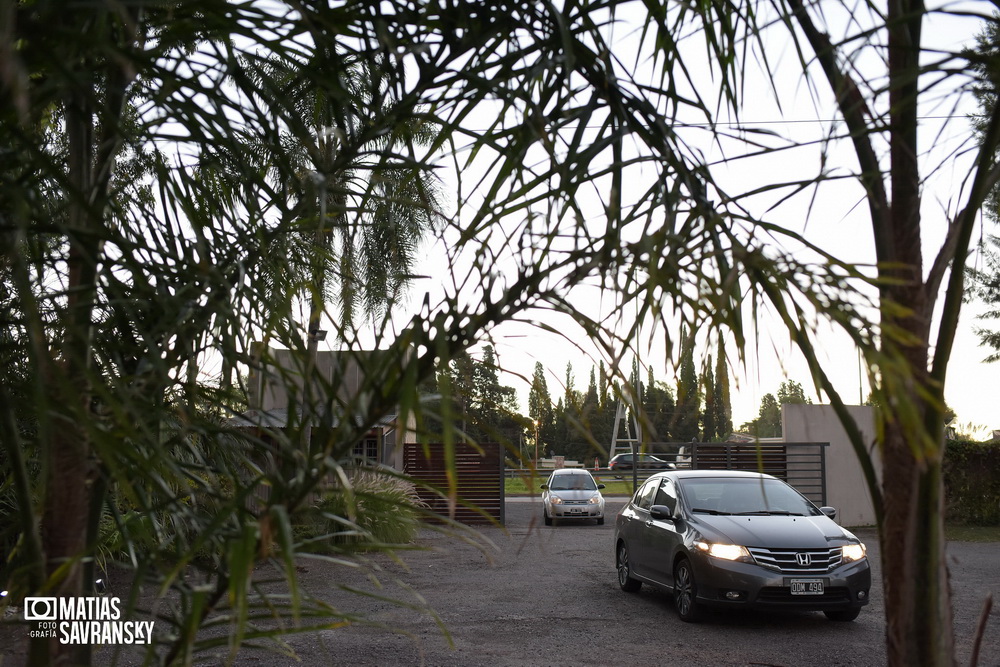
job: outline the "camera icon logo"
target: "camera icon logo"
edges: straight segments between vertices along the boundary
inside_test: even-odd
[[[25,597],[24,602],[24,619],[27,621],[52,621],[57,620],[58,612],[58,607],[57,598],[53,597]]]

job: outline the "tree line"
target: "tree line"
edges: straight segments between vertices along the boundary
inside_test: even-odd
[[[684,337],[679,375],[672,381],[658,378],[650,364],[642,371],[637,362],[623,380],[602,361],[591,367],[585,389],[579,382],[573,362],[567,362],[560,391],[555,395],[549,390],[549,369],[536,361],[527,395],[527,414],[522,413],[515,388],[500,384],[497,355],[491,344],[484,347],[480,359],[466,353],[448,363],[422,388],[426,394],[436,397],[429,403],[433,412],[442,413],[442,401],[448,401],[448,411],[461,421],[461,430],[470,441],[500,441],[526,462],[535,458],[536,444],[540,458],[556,455],[590,463],[595,457],[607,463],[619,404],[625,405],[624,420],[641,425],[646,442],[724,441],[733,431],[729,385],[729,369],[721,342],[714,361],[710,354],[701,373],[696,372],[693,337]],[[422,424],[423,439],[433,439],[436,434],[432,425]]]

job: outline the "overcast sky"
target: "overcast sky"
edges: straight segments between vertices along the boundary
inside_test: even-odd
[[[957,109],[936,102],[950,91],[942,89],[929,97],[921,127],[926,173],[931,165],[940,165],[926,181],[924,194],[925,264],[932,262],[949,218],[955,214],[959,194],[971,168],[972,156],[952,154],[967,138],[970,124],[960,115],[975,110],[970,101]],[[862,202],[859,186],[854,181],[824,184],[815,195],[797,197],[767,216],[792,228],[841,259],[864,264],[875,260],[867,208]],[[560,394],[567,361],[573,363],[577,389],[585,391],[591,367],[599,360],[586,354],[595,350],[580,336],[567,338],[519,324],[506,324],[491,332],[502,366],[511,372],[505,382],[516,387],[522,405],[526,405],[527,386],[522,378],[530,378],[535,361],[541,361],[550,373],[550,390],[554,399]],[[735,350],[730,348],[734,421],[736,425],[755,417],[763,394],[774,393],[785,378],[801,382],[817,401],[807,368],[781,329],[764,319],[759,340],[750,341],[745,365],[739,364]],[[787,45],[769,42],[770,55],[779,66],[780,108],[765,95],[755,96],[741,117],[750,124],[802,141],[819,137],[831,127],[829,119],[837,117],[827,97],[809,95],[798,74],[779,65],[790,61]],[[987,352],[978,346],[972,331],[979,304],[966,305],[950,368],[946,398],[961,423],[987,428],[1000,428],[1000,418],[995,413],[998,398],[994,367],[980,362]],[[821,144],[770,158],[737,159],[748,150],[734,141],[719,146],[706,143],[704,150],[709,160],[730,159],[715,175],[732,191],[746,191],[764,183],[796,179],[803,171],[814,173],[819,167]],[[825,369],[847,403],[858,403],[869,392],[856,351],[844,335],[832,330],[820,337]],[[924,31],[950,50],[972,40],[980,25],[973,19],[940,19]],[[643,341],[638,354],[643,365],[652,364],[656,377],[674,384],[674,373],[658,341],[658,332],[646,330],[653,342]],[[423,273],[432,277],[413,286],[410,296],[419,304],[425,291],[432,294],[446,239],[427,253]],[[588,312],[611,316],[613,305],[592,288],[584,288],[572,296]],[[850,151],[834,150],[826,153],[827,168],[853,172],[855,163]],[[629,58],[627,31],[620,31],[616,43],[624,50],[623,61]],[[763,214],[777,198],[760,197],[757,202]],[[955,115],[946,124],[941,115]],[[692,127],[691,136],[705,131]],[[715,354],[714,346],[700,352]]]
[[[923,211],[925,267],[934,259],[948,221],[955,213],[972,167],[972,154],[956,152],[970,136],[967,115],[976,109],[972,100],[940,102],[954,92],[945,88],[930,95],[922,111],[921,132],[925,178]],[[796,231],[842,260],[863,264],[875,261],[868,211],[856,180],[847,179],[838,183],[824,183],[817,191],[793,198],[772,211],[778,194],[750,201],[759,213]],[[540,317],[563,335],[521,323],[507,323],[488,333],[505,373],[502,382],[514,386],[525,413],[530,378],[536,361],[549,371],[549,390],[555,401],[561,394],[567,361],[573,363],[576,389],[585,391],[591,368],[599,364],[596,349],[564,319]],[[780,326],[764,315],[758,322],[761,336],[749,340],[744,363],[740,363],[734,346],[726,349],[730,361],[733,419],[736,426],[754,418],[765,393],[776,393],[781,381],[799,381],[815,401],[824,402],[816,394],[806,365]],[[816,140],[836,127],[829,122],[837,117],[829,97],[822,91],[812,96],[795,69],[794,51],[776,40],[767,44],[772,62],[779,70],[780,107],[766,95],[753,95],[742,115],[743,124],[799,141]],[[999,429],[997,367],[981,362],[987,353],[974,337],[975,315],[984,309],[976,303],[965,305],[948,375],[946,401],[957,413],[957,423],[984,430]],[[847,146],[824,153],[822,143],[772,157],[741,160],[750,151],[736,140],[702,146],[708,160],[726,159],[725,165],[716,165],[715,176],[731,192],[744,192],[763,184],[795,179],[817,170],[822,156],[826,167],[844,175],[856,170],[856,163]],[[845,402],[861,403],[869,390],[856,350],[844,334],[828,327],[819,336],[824,367]],[[449,236],[427,244],[416,273],[427,278],[415,280],[394,319],[402,328],[427,296],[432,304],[438,303],[451,279],[444,271],[453,239]],[[943,49],[955,51],[972,41],[982,24],[975,18],[938,19],[924,30]],[[663,348],[663,332],[647,327],[637,350],[642,366],[652,365],[656,377],[675,387],[676,373]],[[595,317],[629,319],[629,314],[620,312],[612,299],[595,287],[582,287],[571,295],[575,305]],[[621,46],[623,61],[631,57],[627,30],[616,29],[615,47]],[[703,128],[689,128],[693,143],[706,134]],[[455,187],[456,180],[443,171],[445,190]],[[708,347],[703,343],[699,355],[715,354],[714,342]],[[474,174],[464,174],[466,184],[475,182]],[[482,344],[472,349],[473,356],[481,354]],[[483,118],[479,126],[487,127],[491,120]],[[988,11],[981,2],[975,10]],[[599,201],[592,210],[603,211]],[[751,304],[746,304],[748,324]]]

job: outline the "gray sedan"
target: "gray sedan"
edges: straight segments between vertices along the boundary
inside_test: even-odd
[[[673,593],[677,612],[683,621],[697,621],[705,608],[716,607],[821,611],[834,621],[853,621],[868,602],[871,574],[864,544],[833,521],[834,508],[818,508],[787,483],[768,475],[735,471],[679,470],[654,475],[643,484],[616,517],[615,558],[619,586],[626,592],[635,592],[645,582]]]

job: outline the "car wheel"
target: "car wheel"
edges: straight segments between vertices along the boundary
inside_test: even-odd
[[[823,612],[829,620],[839,622],[847,622],[854,621],[859,616],[861,609],[859,608],[852,609],[827,611]]]
[[[605,518],[601,517],[597,519],[597,525],[604,525],[605,520],[603,519]]]
[[[544,520],[544,524],[547,526],[551,526],[553,523],[552,519],[547,513],[543,513]]]
[[[636,592],[641,588],[642,582],[632,578],[630,568],[628,552],[627,548],[624,542],[618,544],[616,563],[618,576],[618,582],[621,589],[626,592]]]
[[[675,607],[681,620],[685,622],[696,622],[700,617],[700,608],[697,602],[697,587],[690,561],[685,558],[676,563],[674,574],[674,595]]]

